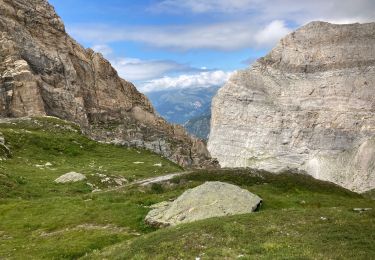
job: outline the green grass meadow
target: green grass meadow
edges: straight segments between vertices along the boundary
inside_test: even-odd
[[[353,208],[375,208],[371,193],[364,196],[349,191],[332,184],[316,180],[306,175],[287,172],[277,175],[251,170],[200,170],[176,178],[166,185],[156,184],[149,187],[141,187],[134,185],[117,186],[112,182],[103,181],[106,177],[110,179],[123,178],[130,183],[136,180],[183,171],[178,165],[148,151],[94,142],[83,136],[78,127],[73,124],[53,118],[34,118],[0,123],[0,130],[12,154],[6,159],[7,153],[0,151],[0,209],[0,259],[194,259],[198,257],[202,259],[375,259],[375,210],[358,213]],[[259,211],[251,214],[209,219],[162,229],[153,228],[146,225],[144,219],[152,204],[176,198],[187,189],[200,185],[206,181],[222,181],[238,185],[262,197],[264,203]],[[81,172],[88,180],[67,184],[55,184],[54,179],[70,171]],[[93,184],[101,192],[93,192]],[[154,166],[161,163],[162,167]]]

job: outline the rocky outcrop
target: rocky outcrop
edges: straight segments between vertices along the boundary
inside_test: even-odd
[[[262,199],[246,190],[231,184],[220,182],[206,182],[204,184],[192,189],[187,190],[173,202],[162,202],[152,206],[153,209],[149,212],[145,219],[146,223],[151,224],[149,225],[162,227],[184,223],[187,223],[208,218],[250,213],[259,208],[262,202]]]
[[[99,54],[89,49],[85,49],[72,39],[66,32],[62,21],[56,14],[52,6],[45,0],[0,0],[0,117],[17,117],[50,115],[78,123],[88,135],[98,140],[145,147],[163,155],[184,166],[198,166],[202,164],[210,164],[209,153],[200,141],[189,137],[181,128],[167,124],[163,119],[155,115],[153,107],[145,96],[137,91],[133,84],[120,78],[110,63]]]
[[[375,23],[343,25],[337,25],[321,22],[312,22],[287,36],[265,57],[260,59],[249,69],[237,72],[218,93],[213,102],[212,109],[211,131],[208,146],[213,157],[217,157],[223,167],[248,167],[265,169],[276,173],[289,168],[301,169],[319,179],[330,181],[357,192],[369,190],[375,188]]]
[[[1,160],[11,157],[12,155],[10,148],[6,145],[6,141],[5,138],[1,132],[0,133],[0,160]]]

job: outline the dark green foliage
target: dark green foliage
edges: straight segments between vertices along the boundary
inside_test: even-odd
[[[163,193],[164,189],[162,185],[158,183],[153,183],[151,186],[151,191],[155,193]]]

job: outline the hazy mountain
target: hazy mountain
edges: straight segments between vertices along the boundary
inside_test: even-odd
[[[208,140],[208,136],[210,131],[211,111],[211,109],[208,109],[208,110],[200,115],[189,120],[184,124],[185,129],[191,134],[199,138],[204,140]]]
[[[205,114],[210,111],[212,98],[216,93],[220,86],[213,86],[215,87],[201,88],[196,88],[173,90],[168,90],[148,93],[147,95],[153,104],[157,112],[163,117],[167,120],[172,123],[180,124],[184,124],[188,121],[194,118],[199,117]]]

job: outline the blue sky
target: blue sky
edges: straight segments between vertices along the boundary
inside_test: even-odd
[[[289,0],[139,0],[135,1],[125,0],[49,0],[64,21],[67,31],[81,44],[102,53],[113,65],[122,77],[135,83],[141,91],[151,91],[187,87],[207,87],[225,82],[233,71],[247,67],[253,61],[267,53],[283,36],[300,26],[314,20],[321,20],[338,23],[365,22],[375,18],[375,5],[373,0],[317,0],[311,1]]]

